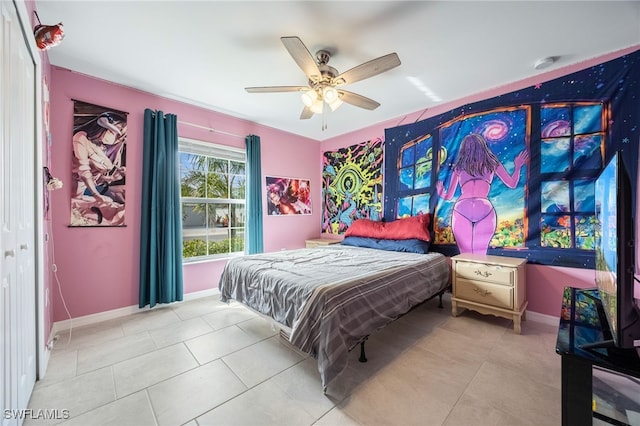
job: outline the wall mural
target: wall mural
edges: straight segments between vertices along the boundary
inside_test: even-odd
[[[323,172],[322,177],[323,211],[322,232],[328,234],[343,234],[353,221],[360,218],[378,220],[382,219],[382,170],[383,158],[382,139],[376,139],[333,151],[328,151],[323,154]]]
[[[74,119],[72,145],[73,149],[72,166],[73,188],[71,197],[71,226],[124,226],[125,212],[126,143],[127,127],[127,113],[79,101],[74,101]]]
[[[621,149],[632,181],[636,180],[640,126],[640,51],[554,80],[536,84],[528,88],[464,106],[418,122],[385,130],[385,179],[384,216],[386,220],[428,212],[434,214],[434,232],[433,249],[449,255],[466,252],[525,257],[532,263],[593,268],[595,235],[598,231],[595,220],[594,180],[613,153]]]

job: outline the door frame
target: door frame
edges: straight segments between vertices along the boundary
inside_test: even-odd
[[[27,8],[25,0],[13,0],[28,46],[31,55],[35,65],[34,73],[35,97],[34,149],[33,170],[35,187],[34,198],[34,230],[36,241],[36,249],[34,253],[36,309],[36,381],[44,377],[50,354],[46,341],[45,319],[46,315],[45,308],[45,291],[44,272],[45,268],[44,255],[44,235],[45,231],[43,197],[44,186],[43,177],[43,128],[42,105],[42,55],[35,42],[32,31],[31,14]]]

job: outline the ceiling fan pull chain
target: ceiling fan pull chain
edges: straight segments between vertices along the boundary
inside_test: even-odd
[[[326,109],[324,105],[324,100],[323,102],[322,121],[322,131],[325,131],[327,128],[327,118]]]

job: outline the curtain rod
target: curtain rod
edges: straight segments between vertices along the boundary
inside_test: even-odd
[[[206,130],[223,134],[244,139],[246,137],[237,134],[224,131],[208,127],[195,124],[181,121],[177,121],[178,124],[181,124]]]

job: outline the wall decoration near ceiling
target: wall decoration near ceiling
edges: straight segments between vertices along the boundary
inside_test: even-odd
[[[333,151],[328,151],[323,154],[323,211],[322,232],[326,234],[343,234],[353,221],[360,218],[378,220],[382,219],[382,170],[383,158],[382,139],[376,139]]]
[[[267,206],[268,215],[308,215],[312,214],[310,194],[310,181],[307,179],[303,179],[280,177],[266,177],[266,184]]]
[[[45,25],[41,24],[39,17],[35,10],[34,14],[39,24],[34,27],[34,36],[37,47],[41,50],[47,50],[59,44],[64,38],[65,34],[62,22],[54,25]]]
[[[125,196],[127,113],[108,108],[74,100],[74,107],[72,174],[71,214],[70,225],[74,227],[99,226],[125,226]]]
[[[450,255],[465,252],[525,257],[532,263],[592,268],[594,264],[594,242],[598,231],[595,220],[594,180],[613,153],[622,149],[626,165],[635,183],[640,139],[640,50],[630,54],[554,80],[539,83],[524,89],[463,106],[418,122],[385,130],[385,220],[427,212],[434,213],[434,235],[433,249]]]

